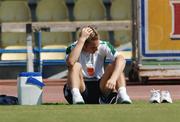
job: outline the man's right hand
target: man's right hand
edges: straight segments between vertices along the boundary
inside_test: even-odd
[[[85,41],[87,40],[91,33],[93,33],[93,30],[89,27],[84,27],[81,31],[81,35],[79,40],[86,42]]]

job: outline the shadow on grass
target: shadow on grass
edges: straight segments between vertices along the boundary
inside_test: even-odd
[[[41,105],[70,105],[67,103],[44,103]]]

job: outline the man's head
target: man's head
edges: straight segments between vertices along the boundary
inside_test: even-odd
[[[92,28],[92,33],[90,35],[86,40],[83,48],[83,51],[91,53],[95,53],[97,51],[99,44],[99,35],[97,31],[94,27],[90,26],[88,26],[91,30]],[[81,31],[80,34],[79,36],[81,36]]]

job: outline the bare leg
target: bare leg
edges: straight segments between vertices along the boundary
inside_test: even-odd
[[[117,103],[128,103],[128,104],[132,103],[128,95],[127,96],[126,87],[126,82],[125,78],[124,73],[120,73],[116,81],[116,88],[112,90],[113,89],[110,89],[106,88],[106,85],[108,80],[111,76],[115,68],[115,64],[114,63],[110,64],[106,67],[105,72],[100,82],[100,87],[101,91],[106,98],[107,96],[107,100],[110,92],[111,93],[113,91],[117,91]]]
[[[68,85],[71,89],[74,88],[78,88],[79,89],[81,93],[85,90],[85,86],[83,77],[82,73],[81,64],[77,63],[75,63],[73,67],[70,69],[68,69],[68,80],[67,81]]]
[[[105,72],[101,79],[100,84],[100,88],[102,93],[107,93],[113,91],[111,90],[110,90],[105,87],[109,78],[110,78],[114,70],[114,68],[115,64],[113,63],[111,64],[110,64],[106,67]],[[116,90],[116,92],[119,88],[120,87],[124,86],[125,88],[126,84],[125,78],[123,73],[121,73],[121,75],[120,73],[116,82],[116,89],[114,89],[114,92]]]
[[[125,78],[124,73],[121,73],[116,83],[117,83],[116,86],[116,90],[117,90],[121,87],[125,87],[126,86],[126,82]]]
[[[81,104],[85,103],[82,96],[81,95],[82,92],[85,91],[85,84],[83,78],[81,66],[79,63],[75,63],[72,68],[69,68],[68,71],[68,78],[67,83],[71,90],[72,96],[72,100],[73,104]]]

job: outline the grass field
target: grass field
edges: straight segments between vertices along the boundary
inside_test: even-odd
[[[46,105],[32,106],[19,106],[21,105],[13,106],[0,106],[0,122],[180,122],[180,101],[176,101],[172,104],[151,104],[146,101],[134,101],[134,103],[130,105],[121,105],[123,104],[117,105],[75,105],[53,104]]]

